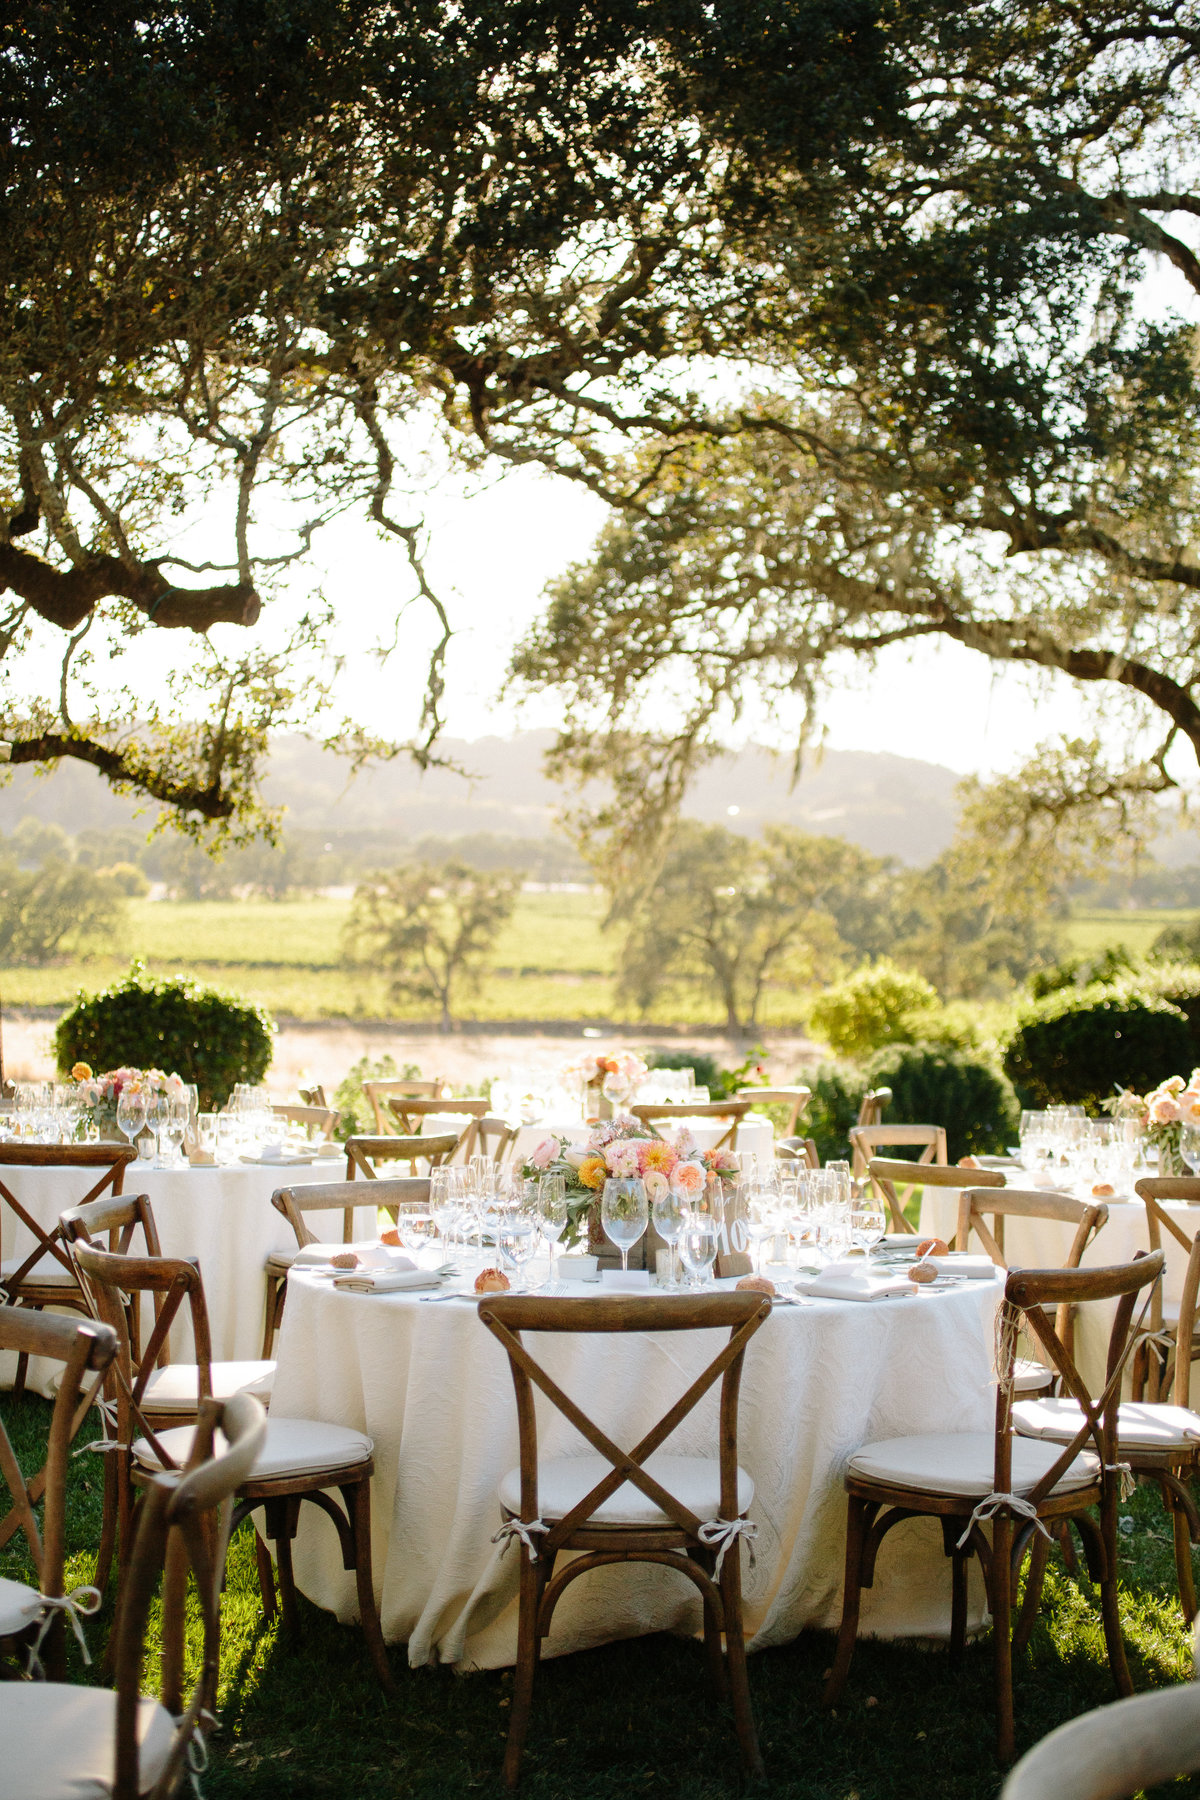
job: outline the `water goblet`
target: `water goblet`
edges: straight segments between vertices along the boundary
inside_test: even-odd
[[[677,1268],[678,1262],[678,1246],[687,1215],[687,1208],[683,1195],[669,1186],[665,1193],[660,1194],[653,1202],[652,1219],[656,1230],[668,1247],[670,1263],[670,1272],[666,1286],[671,1291],[677,1291],[680,1284]]]
[[[141,1090],[125,1087],[119,1096],[116,1111],[117,1126],[132,1146],[145,1126],[146,1118],[146,1096]]]
[[[498,1236],[499,1246],[503,1256],[516,1268],[518,1275],[517,1292],[526,1292],[526,1267],[536,1250],[541,1230],[541,1222],[538,1213],[522,1204],[506,1208],[501,1216]]]
[[[185,1094],[168,1098],[167,1120],[162,1132],[168,1147],[168,1166],[177,1166],[181,1160],[182,1146],[188,1131],[191,1114],[189,1097]]]
[[[628,1272],[628,1252],[643,1236],[647,1227],[649,1212],[644,1183],[640,1178],[618,1177],[607,1179],[604,1184],[601,1206],[601,1221],[605,1234],[621,1253],[623,1274]]]
[[[430,1210],[441,1234],[443,1261],[448,1257],[449,1234],[459,1214],[462,1192],[462,1170],[444,1167],[434,1168],[430,1173]]]
[[[682,1262],[688,1276],[688,1286],[699,1287],[703,1285],[716,1259],[720,1226],[713,1216],[693,1213],[686,1219],[679,1243]]]

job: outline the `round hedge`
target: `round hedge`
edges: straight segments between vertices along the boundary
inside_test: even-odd
[[[1017,1100],[1010,1082],[991,1063],[963,1053],[925,1044],[887,1046],[868,1062],[865,1072],[870,1087],[888,1086],[893,1094],[885,1114],[885,1124],[939,1124],[946,1129],[948,1155],[952,1163],[965,1155],[1001,1153],[1014,1139],[1018,1118]]]
[[[223,1106],[236,1082],[260,1083],[272,1058],[274,1025],[261,1009],[183,977],[149,978],[136,962],[125,980],[94,996],[79,995],[76,1005],[59,1020],[54,1038],[58,1067],[65,1075],[76,1062],[88,1062],[96,1073],[123,1066],[159,1068],[197,1086],[202,1110]]]
[[[1024,1012],[1004,1054],[1004,1070],[1028,1105],[1082,1104],[1094,1110],[1120,1087],[1144,1093],[1170,1074],[1185,1073],[1193,1061],[1194,1034],[1182,1009],[1164,998],[1108,987],[1054,993]]]

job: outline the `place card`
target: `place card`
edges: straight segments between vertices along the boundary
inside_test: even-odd
[[[601,1284],[604,1292],[631,1293],[648,1293],[650,1289],[650,1273],[648,1269],[623,1271],[619,1270],[604,1270],[601,1274]]]

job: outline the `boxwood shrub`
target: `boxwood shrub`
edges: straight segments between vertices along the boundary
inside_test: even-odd
[[[885,1123],[940,1124],[946,1129],[948,1155],[952,1162],[967,1154],[998,1153],[1014,1141],[1018,1118],[1017,1099],[1010,1081],[991,1063],[982,1058],[924,1043],[890,1046],[878,1052],[865,1067],[869,1087],[889,1086],[893,1098],[886,1110]]]
[[[1117,986],[1097,986],[1086,989],[1057,991],[1024,1010],[1004,1054],[1004,1069],[1024,1103],[1037,1107],[1060,1103],[1082,1103],[1093,1111],[1120,1086],[1144,1092],[1170,1074],[1187,1074],[1194,1060],[1194,1032],[1182,1007],[1159,995]]]
[[[123,981],[94,996],[80,994],[75,1006],[60,1019],[54,1035],[57,1064],[64,1075],[77,1062],[88,1062],[96,1073],[125,1065],[159,1068],[197,1085],[202,1109],[223,1106],[236,1082],[261,1082],[272,1058],[274,1024],[262,1009],[184,977],[151,978],[136,961]]]

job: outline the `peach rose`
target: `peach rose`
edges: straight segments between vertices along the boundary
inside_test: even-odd
[[[1152,1098],[1149,1109],[1150,1123],[1157,1125],[1175,1124],[1180,1118],[1180,1106],[1170,1093],[1160,1092]]]
[[[1200,1090],[1190,1085],[1178,1097],[1179,1117],[1184,1124],[1200,1127]]]
[[[529,1159],[532,1166],[540,1170],[546,1170],[557,1156],[559,1149],[558,1141],[553,1138],[547,1138],[537,1145]]]
[[[85,1062],[80,1061],[73,1065],[70,1072],[71,1079],[76,1082],[87,1081],[93,1079],[93,1069]]]
[[[672,1172],[672,1184],[680,1191],[689,1196],[693,1196],[702,1191],[706,1181],[706,1172],[698,1164],[690,1162],[680,1162]]]

